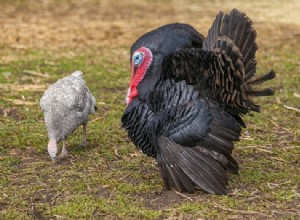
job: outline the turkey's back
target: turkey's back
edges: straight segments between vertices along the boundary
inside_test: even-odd
[[[60,141],[64,139],[69,135],[77,128],[81,125],[88,122],[88,114],[94,113],[95,99],[90,93],[86,85],[84,80],[79,76],[71,75],[60,80],[55,83],[48,88],[41,99],[40,104],[41,107],[44,112],[44,118],[49,138],[55,139],[56,141]]]
[[[153,53],[160,54],[164,56],[169,54],[180,50],[184,48],[202,48],[202,44],[205,37],[201,34],[191,26],[187,24],[177,23],[170,24],[164,25],[156,29],[146,33],[139,38],[131,47],[131,59],[133,54],[138,48],[142,47],[146,47],[150,49]]]

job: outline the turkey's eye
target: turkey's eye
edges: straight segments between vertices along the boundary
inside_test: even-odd
[[[143,60],[143,53],[139,52],[133,55],[133,63],[135,66],[139,66],[141,64]]]

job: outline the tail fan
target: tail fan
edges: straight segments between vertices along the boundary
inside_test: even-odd
[[[225,36],[233,41],[234,45],[238,48],[243,57],[243,62],[245,70],[245,79],[249,79],[253,77],[256,71],[256,66],[255,55],[258,48],[256,41],[256,32],[252,26],[252,22],[250,18],[246,16],[246,14],[234,8],[229,14],[225,14],[221,12],[217,15],[215,20],[213,24],[208,33],[208,35],[203,44],[203,48],[209,50],[214,51],[216,48],[216,43],[220,37],[224,37]]]
[[[250,110],[258,112],[260,111],[260,107],[252,102],[249,97],[252,96],[270,96],[274,94],[274,92],[271,88],[257,89],[252,88],[252,86],[257,85],[274,78],[276,73],[272,70],[268,73],[260,77],[253,79],[256,72],[256,64],[255,55],[258,48],[256,41],[256,32],[252,26],[252,22],[246,14],[236,9],[232,9],[228,15],[221,12],[217,15],[213,24],[208,33],[207,37],[203,43],[203,49],[213,51],[216,53],[219,58],[221,72],[211,73],[214,78],[212,87],[215,88],[213,92],[216,99],[220,102],[224,103],[228,111],[237,118],[241,115],[246,114]]]

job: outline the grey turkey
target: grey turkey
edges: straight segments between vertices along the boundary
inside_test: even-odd
[[[44,114],[44,120],[48,134],[49,139],[48,146],[48,153],[54,162],[57,158],[57,153],[58,149],[57,144],[61,141],[63,141],[75,130],[83,124],[83,138],[82,145],[86,147],[86,132],[89,114],[94,114],[96,109],[96,101],[94,97],[90,92],[83,79],[81,71],[75,71],[70,75],[59,80],[50,86],[44,93],[40,101],[40,106]],[[65,142],[63,142],[61,157],[67,156],[67,151],[65,146]]]
[[[256,67],[255,55],[258,48],[256,42],[256,32],[252,26],[252,21],[242,12],[234,8],[229,14],[218,13],[210,29],[206,38],[189,25],[177,23],[165,25],[143,35],[131,46],[131,79],[126,99],[127,107],[122,116],[122,125],[127,131],[129,137],[138,148],[145,154],[156,159],[162,178],[167,189],[174,189],[183,192],[194,193],[197,188],[213,194],[227,194],[226,186],[228,181],[227,171],[237,174],[239,169],[238,164],[232,156],[235,141],[239,141],[242,127],[245,127],[242,116],[252,111],[259,112],[261,108],[251,100],[251,96],[269,96],[275,94],[271,88],[256,90],[253,86],[260,84],[275,77],[275,73],[273,70],[262,76],[255,79]]]

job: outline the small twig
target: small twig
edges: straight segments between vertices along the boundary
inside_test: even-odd
[[[256,187],[255,190],[250,193],[250,196],[254,196],[256,194],[260,192]]]
[[[159,170],[159,167],[158,169],[156,161],[153,160],[151,163],[151,168],[152,166],[155,170]]]
[[[285,146],[284,149],[291,149],[300,148],[300,146],[296,145],[291,145],[289,146]]]
[[[285,160],[281,158],[273,157],[268,157],[270,158],[281,162],[285,162]]]
[[[172,191],[178,195],[180,195],[180,196],[189,200],[193,202],[192,198],[189,197],[179,192],[172,188]]]
[[[42,74],[42,73],[30,70],[23,70],[24,73],[29,74],[34,76],[45,77],[43,78],[47,78],[50,76],[47,74]]]
[[[281,210],[272,210],[273,213],[286,214],[290,215],[293,214],[291,215],[297,214],[298,215],[296,210],[295,209],[296,212],[285,211]]]
[[[258,145],[251,145],[247,146],[241,146],[238,148],[242,149],[251,148],[249,149],[253,148],[256,148],[260,146]]]
[[[271,120],[271,121],[277,128],[281,128],[280,127],[275,121]]]
[[[136,151],[137,152],[131,153],[130,152],[129,157],[140,157],[142,155],[140,153]]]
[[[56,63],[51,61],[45,60],[44,63],[48,65],[52,65],[52,66],[56,65]]]
[[[26,101],[18,99],[10,99],[2,97],[0,97],[4,100],[9,101],[15,104],[16,105],[35,105],[38,103],[36,102]]]
[[[260,198],[259,196],[252,196],[254,197],[250,197],[245,200],[247,201],[251,201],[256,200]]]
[[[267,182],[268,187],[271,189],[273,189],[277,187],[279,185],[277,184]],[[271,185],[272,185],[272,186],[271,187]]]
[[[239,138],[242,140],[255,140],[253,138],[249,137],[243,137],[243,136]]]
[[[64,219],[68,219],[68,217],[66,217],[59,215],[54,215],[55,217]]]
[[[22,85],[16,84],[12,84],[6,83],[4,84],[0,83],[0,89],[2,89],[8,91],[12,90],[17,92],[22,91],[44,91],[47,87],[46,85],[42,85],[28,84]]]
[[[293,93],[294,96],[298,98],[300,98],[300,94],[296,93]]]
[[[273,153],[274,152],[261,148],[255,148],[255,149],[260,151],[269,153]]]
[[[267,182],[268,187],[271,189],[273,189],[279,186],[285,185],[289,183],[291,183],[291,181],[285,181],[287,182],[279,183],[280,184],[271,183]]]
[[[13,44],[9,47],[13,48],[18,49],[27,49],[28,48],[25,44],[15,43],[17,44]]]
[[[292,107],[285,105],[283,105],[284,108],[298,112],[300,112],[300,109]]]
[[[236,195],[240,192],[239,191],[236,187],[232,192],[227,195]]]
[[[73,163],[72,159],[68,160],[70,161],[72,165],[74,165],[74,161]]]
[[[127,174],[125,175],[119,179],[121,181],[128,177],[129,176],[131,175],[129,174]]]
[[[284,108],[298,112],[300,112],[300,109],[298,108],[293,107],[289,106],[283,104],[283,106]],[[298,98],[300,98],[300,94],[296,93],[293,93],[294,96]],[[280,104],[281,106],[282,103],[278,97],[276,99],[278,104]]]
[[[282,104],[280,99],[277,97],[276,98],[277,104],[281,105]]]
[[[119,155],[117,147],[114,147],[114,153],[117,158],[122,159],[122,156]]]
[[[103,118],[103,116],[99,116],[101,117],[98,117],[88,122],[91,123],[98,120]]]

